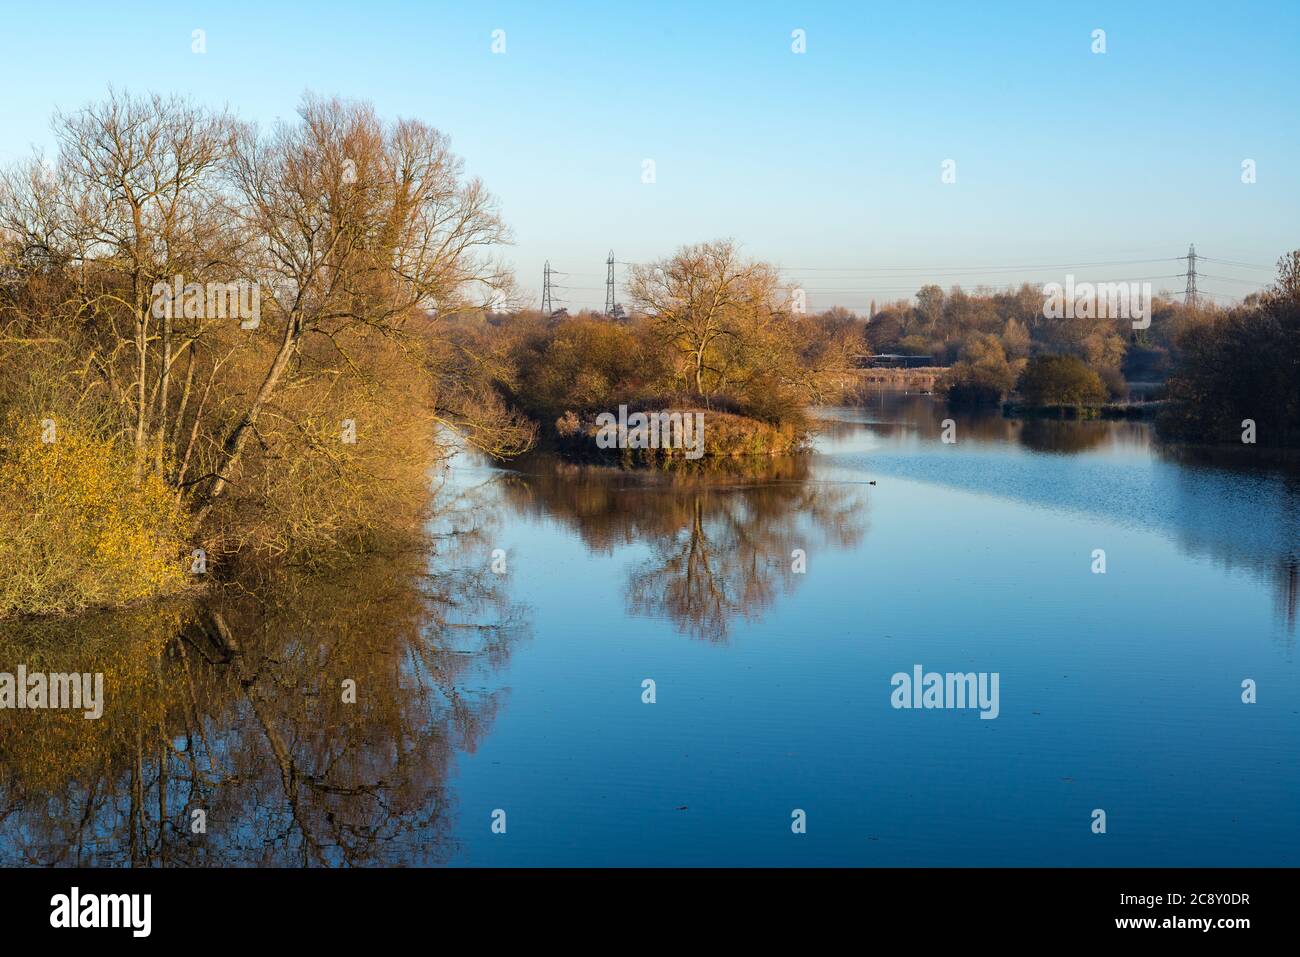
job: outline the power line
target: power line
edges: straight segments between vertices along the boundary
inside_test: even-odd
[[[842,266],[800,266],[782,267],[781,271],[798,279],[798,273],[814,273],[823,275],[808,278],[808,282],[791,282],[787,284],[803,288],[811,296],[871,296],[895,293],[916,293],[916,280],[957,285],[964,279],[974,287],[1013,288],[1014,282],[1002,286],[996,282],[977,281],[987,275],[1048,270],[1080,270],[1105,266],[1187,262],[1187,269],[1181,273],[1087,280],[1096,283],[1109,282],[1160,281],[1179,278],[1185,279],[1184,302],[1194,303],[1198,297],[1230,299],[1228,294],[1203,291],[1199,287],[1199,279],[1263,287],[1268,283],[1244,278],[1204,273],[1198,269],[1198,260],[1239,268],[1271,270],[1268,266],[1205,256],[1197,253],[1193,244],[1185,256],[1121,259],[1071,263],[1067,262],[946,266],[908,265],[850,267]],[[607,257],[604,287],[584,286],[562,287],[577,292],[605,292],[604,312],[608,315],[616,306],[615,264],[632,267],[647,264],[616,259],[611,249]],[[544,310],[554,307],[554,291],[559,288],[552,277],[549,286],[551,296],[544,295]],[[590,272],[563,273],[552,268],[549,275],[595,276]],[[819,282],[837,283],[837,279],[844,284],[819,286]],[[1041,280],[1025,279],[1032,284]],[[880,285],[891,280],[894,284]],[[837,305],[848,305],[841,300]]]
[[[1231,282],[1243,283],[1259,287],[1269,286],[1270,282],[1232,277],[1219,276],[1200,272],[1199,277]]]
[[[863,286],[841,287],[816,287],[798,283],[798,288],[803,288],[806,292],[819,294],[836,293],[868,292],[895,289],[915,290],[915,284],[903,286],[883,286],[874,284]],[[1103,279],[1089,279],[1085,281],[1096,283],[1150,281],[1154,281],[1163,279],[1184,278],[1185,273],[1163,275],[1115,277]],[[989,284],[976,284],[976,287]],[[1008,288],[1004,286],[998,288]],[[1245,282],[1248,280],[1239,280]]]
[[[1269,266],[1257,264],[1244,263],[1235,261],[1219,259],[1211,257],[1201,256],[1199,258],[1211,262],[1244,268],[1257,269],[1272,272],[1276,269],[1276,266]]]
[[[918,265],[858,267],[818,267],[788,266],[782,268],[791,272],[810,272],[819,271],[848,273],[869,272],[889,272],[943,274],[1007,272],[1043,269],[1079,268],[1178,261],[1187,257],[1166,257],[1154,259],[1135,259],[1077,263],[1031,264],[1009,265],[922,266]]]

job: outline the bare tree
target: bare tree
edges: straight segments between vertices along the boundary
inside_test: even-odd
[[[94,284],[81,289],[84,307],[117,334],[121,325],[129,328],[135,356],[126,403],[132,413],[131,432],[140,473],[152,435],[156,434],[155,462],[160,469],[175,343],[170,317],[154,320],[150,296],[155,283],[179,274],[203,272],[209,255],[202,242],[210,235],[211,207],[218,202],[216,173],[225,153],[229,125],[225,117],[212,115],[177,98],[138,98],[111,92],[106,100],[71,115],[57,114],[54,128],[60,144],[58,187],[54,196],[67,256],[72,263],[93,270]]]
[[[742,259],[733,240],[723,240],[684,247],[670,258],[646,265],[634,265],[630,271],[629,292],[637,308],[651,318],[663,339],[673,345],[685,361],[683,376],[696,393],[706,398],[726,381],[728,370],[724,346],[740,337],[746,328],[769,321],[779,310],[779,276],[770,264]]]
[[[407,505],[428,504],[427,469],[444,445],[435,435],[440,423],[498,456],[525,450],[536,430],[489,387],[501,357],[456,340],[446,330],[517,294],[496,250],[510,239],[492,198],[478,180],[468,177],[444,134],[416,121],[381,122],[368,105],[307,97],[296,119],[265,132],[178,100],[111,93],[105,101],[55,119],[60,154],[52,164],[40,159],[0,172],[0,362],[0,413],[29,421],[57,413],[83,430],[129,449],[137,488],[156,475],[189,504],[204,541],[234,551],[251,542],[271,554],[305,537],[336,543],[388,525],[413,524]],[[251,324],[213,304],[214,291],[238,282],[259,290],[260,311]],[[385,425],[366,445],[346,448],[331,440],[341,417],[357,412]]]
[[[245,125],[237,136],[231,170],[243,229],[258,237],[261,248],[257,268],[263,287],[271,291],[262,321],[279,327],[278,345],[250,403],[227,433],[197,512],[201,521],[224,491],[263,412],[308,334],[318,334],[338,345],[341,334],[358,325],[399,337],[404,324],[421,314],[449,314],[476,301],[486,306],[509,279],[487,252],[509,238],[492,199],[477,179],[467,179],[444,134],[416,121],[404,121],[385,127],[369,106],[308,97],[300,111],[301,123],[277,127],[269,136]]]

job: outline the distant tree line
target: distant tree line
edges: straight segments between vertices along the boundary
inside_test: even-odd
[[[1240,442],[1250,423],[1255,443],[1290,447],[1300,443],[1300,252],[1296,251],[1280,259],[1276,284],[1228,308],[1204,301],[1188,306],[1165,294],[1154,298],[1149,327],[1136,330],[1128,319],[1047,318],[1042,288],[1024,283],[1016,290],[944,291],[934,284],[921,288],[913,301],[901,301],[879,309],[862,330],[871,351],[929,355],[949,368],[938,384],[953,404],[995,404],[1013,393],[1030,406],[1089,406],[1125,396],[1128,381],[1163,382],[1159,430],[1169,437],[1205,443]]]

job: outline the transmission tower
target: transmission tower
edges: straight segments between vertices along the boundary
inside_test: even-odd
[[[615,308],[615,261],[613,252],[611,249],[606,262],[607,267],[605,316],[613,316]]]
[[[542,301],[542,314],[548,318],[553,314],[551,267],[548,259],[544,266],[544,283]]]
[[[1186,275],[1185,306],[1192,307],[1196,306],[1198,302],[1196,263],[1197,257],[1193,243],[1189,248],[1189,252],[1187,256],[1188,264]]]

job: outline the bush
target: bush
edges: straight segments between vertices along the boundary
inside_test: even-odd
[[[965,363],[959,363],[941,377],[940,386],[950,405],[961,406],[996,405],[1004,399],[1011,386],[1009,369],[1005,377]]]
[[[363,329],[334,336],[361,374],[336,374],[329,380],[314,369],[312,379],[290,377],[258,426],[258,442],[250,447],[205,535],[229,562],[238,552],[240,561],[286,560],[298,564],[326,565],[349,561],[376,544],[421,530],[431,504],[429,471],[445,450],[435,422],[433,385],[419,363],[404,354],[401,344]],[[328,367],[333,347],[319,340],[308,341],[302,352],[304,366]],[[352,434],[343,436],[343,423],[351,422]]]
[[[653,382],[659,369],[656,361],[633,329],[621,324],[581,317],[566,320],[550,328],[538,331],[515,345],[513,359],[520,373],[516,399],[530,415],[543,421],[552,421],[566,411],[590,412],[608,409],[616,396],[638,393]]]
[[[1021,374],[1016,388],[1026,403],[1032,406],[1076,406],[1102,404],[1107,396],[1107,390],[1099,375],[1078,358],[1066,355],[1039,355],[1030,360]]]
[[[773,456],[793,454],[805,450],[810,436],[807,426],[790,422],[775,425],[747,416],[694,406],[672,408],[672,413],[686,417],[702,413],[704,430],[700,446],[703,457],[712,460],[753,456]],[[598,440],[601,430],[594,417],[582,419],[569,412],[557,422],[557,428],[565,422],[562,443],[564,450],[582,457],[600,460],[616,458],[627,465],[666,464],[670,462],[689,465],[698,460],[685,457],[689,449],[663,446],[656,448],[600,448]],[[628,413],[669,411],[667,407],[654,408],[630,408]]]
[[[186,541],[190,532],[188,515],[175,494],[157,475],[147,474],[135,485],[132,452],[67,422],[54,422],[52,434],[37,421],[12,419],[0,439],[0,525],[7,531],[0,539],[0,616],[71,613],[91,607],[124,604],[180,591],[189,582]]]
[[[976,334],[964,349],[963,359],[950,368],[940,379],[938,386],[946,395],[948,402],[953,405],[979,405],[1000,403],[1015,383],[1015,376],[1007,360],[1002,345],[995,336]]]
[[[579,433],[581,429],[581,423],[577,416],[571,410],[567,410],[561,417],[556,420],[555,426],[557,434],[562,438],[569,438]]]
[[[1119,367],[1112,366],[1105,366],[1098,370],[1098,375],[1106,389],[1109,397],[1113,400],[1125,399],[1128,395],[1128,383]]]

